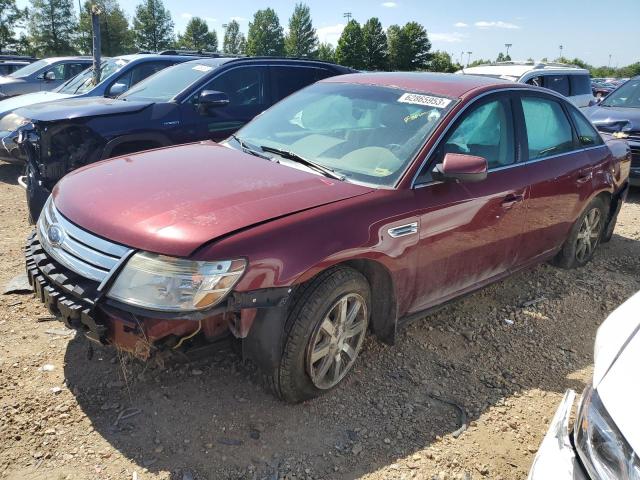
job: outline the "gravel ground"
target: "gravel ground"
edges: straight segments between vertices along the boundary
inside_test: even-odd
[[[284,405],[263,391],[253,366],[244,364],[230,349],[191,363],[170,363],[161,368],[118,357],[113,350],[97,348],[91,357],[88,342],[63,328],[30,294],[0,295],[0,478],[19,479],[295,479],[523,479],[565,388],[583,389],[591,376],[593,339],[598,326],[614,308],[640,288],[640,194],[635,192],[623,208],[613,240],[601,248],[592,264],[575,271],[562,271],[545,264],[476,293],[403,330],[395,348],[368,341],[357,367],[344,386],[323,398],[296,406]],[[24,193],[15,181],[19,168],[0,162],[0,287],[23,270],[22,244],[31,228],[27,225]],[[460,411],[448,401],[461,406],[468,416],[469,428],[459,436]]]

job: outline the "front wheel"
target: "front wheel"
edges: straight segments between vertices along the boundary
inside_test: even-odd
[[[561,250],[553,261],[557,266],[568,269],[582,266],[589,262],[594,256],[595,250],[602,238],[606,220],[606,214],[607,210],[604,201],[600,198],[596,198],[588,205],[572,228],[570,233]]]
[[[286,335],[284,349],[281,361],[271,381],[276,394],[284,400],[295,403],[316,397],[340,384],[350,371],[355,363],[367,333],[370,310],[370,288],[364,276],[351,268],[340,267],[325,272],[309,283],[299,295],[289,315],[286,326]]]

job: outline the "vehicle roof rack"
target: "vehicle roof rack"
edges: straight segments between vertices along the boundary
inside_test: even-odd
[[[578,68],[577,69],[583,68],[578,65],[558,62],[527,61],[504,61],[500,62],[491,62],[482,64],[477,66],[530,66],[534,69],[542,69],[546,67]]]
[[[211,52],[199,50],[190,50],[172,49],[170,50],[165,50],[158,53],[160,55],[183,55],[190,56],[209,57],[216,58],[228,56],[219,52]]]
[[[321,60],[311,57],[287,56],[263,56],[229,55],[224,54],[223,57],[233,57],[233,61],[248,60],[246,59],[255,60],[299,60],[310,61],[335,66],[342,66],[337,63]]]

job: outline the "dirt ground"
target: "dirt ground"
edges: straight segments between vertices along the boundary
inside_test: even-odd
[[[280,403],[262,389],[253,366],[244,364],[230,349],[188,364],[174,363],[162,369],[119,358],[113,350],[97,348],[91,358],[87,341],[62,327],[30,294],[0,295],[0,478],[17,479],[317,479],[523,479],[565,388],[583,389],[591,377],[593,340],[598,326],[614,308],[640,289],[640,193],[635,192],[623,208],[613,241],[601,247],[594,261],[585,268],[567,272],[545,265],[520,274],[458,302],[403,330],[396,347],[387,347],[369,339],[357,367],[343,387],[317,400],[294,406]],[[23,270],[22,243],[31,229],[26,221],[24,193],[16,183],[19,168],[0,162],[0,287]],[[435,395],[461,405],[469,418],[469,428],[457,437],[460,413],[453,405],[435,400]]]

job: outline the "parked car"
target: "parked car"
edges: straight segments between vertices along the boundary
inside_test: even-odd
[[[36,220],[53,186],[66,173],[81,166],[103,159],[148,149],[206,139],[223,140],[258,114],[280,99],[301,88],[320,79],[354,71],[345,67],[319,61],[270,58],[207,58],[184,63],[171,67],[136,85],[117,99],[95,98],[70,99],[38,104],[16,110],[11,116],[0,119],[0,131],[10,132],[1,141],[15,159],[25,158],[25,153],[16,143],[21,131],[31,139],[26,148],[32,152],[27,171],[26,181],[30,215]]]
[[[611,83],[603,82],[592,82],[592,88],[593,96],[597,99],[595,100],[600,100],[605,97],[614,90],[618,86]]]
[[[362,73],[328,78],[286,98],[220,144],[203,142],[124,156],[85,167],[66,175],[53,190],[26,247],[27,272],[39,299],[70,326],[84,331],[89,338],[133,352],[141,357],[231,336],[242,339],[242,352],[263,368],[276,395],[293,402],[311,398],[337,386],[353,367],[367,331],[392,344],[398,327],[449,301],[538,262],[553,259],[557,265],[568,268],[582,266],[591,259],[599,242],[609,240],[628,185],[629,152],[623,140],[605,143],[583,114],[561,96],[547,90],[487,78],[426,73]]]
[[[637,369],[640,362],[640,293],[638,293],[614,311],[598,329],[594,351],[594,371],[592,383],[585,389],[580,400],[572,432],[569,432],[570,417],[575,401],[575,393],[572,389],[567,391],[554,417],[533,463],[528,480],[546,480],[551,478],[559,480],[611,480],[640,478],[640,418],[635,401],[640,394],[639,383],[635,381]]]
[[[566,97],[578,107],[585,107],[590,105],[593,100],[590,75],[588,70],[572,65],[559,63],[537,62],[499,62],[497,63],[465,68],[458,72],[463,74],[487,76],[546,88],[550,89]]]
[[[20,122],[16,123],[16,116],[12,115],[5,122],[1,117],[13,114],[16,109],[41,103],[69,98],[96,97],[107,97],[114,98],[128,90],[132,86],[162,69],[186,61],[195,59],[193,55],[143,54],[135,54],[105,59],[101,63],[101,80],[97,85],[93,85],[93,67],[88,68],[53,91],[38,92],[17,96],[0,102],[0,160],[12,163],[24,163],[24,159],[20,157],[19,148],[15,142],[16,136],[7,139],[6,144],[2,141],[14,132]]]
[[[91,57],[58,57],[40,60],[23,67],[6,76],[0,77],[0,100],[14,96],[32,92],[53,90],[58,87],[63,83],[80,73],[91,65],[92,61]]]
[[[628,141],[632,155],[632,162],[630,174],[630,185],[635,186],[640,186],[640,75],[631,79],[613,91],[600,103],[584,110],[586,114],[600,132],[607,138],[614,137]]]
[[[5,76],[12,73],[21,68],[29,64],[29,62],[23,61],[17,61],[19,60],[13,61],[10,60],[6,61],[0,61],[0,76]]]

